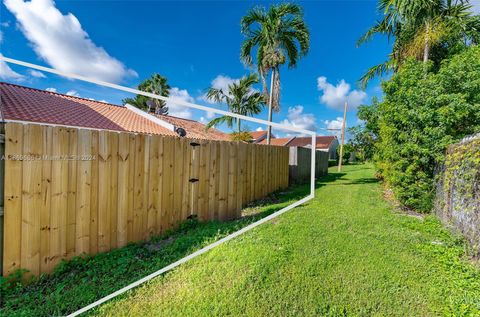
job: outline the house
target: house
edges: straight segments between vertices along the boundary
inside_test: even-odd
[[[212,128],[206,131],[204,125],[196,121],[163,115],[159,116],[152,115],[130,105],[121,106],[98,101],[41,90],[8,83],[0,82],[0,116],[3,122],[13,122],[34,123],[83,128],[115,131],[178,136],[177,132],[179,127],[186,131],[185,137],[196,139],[229,140],[229,135]]]
[[[261,130],[257,131],[249,132],[252,138],[252,143],[259,143],[263,140],[266,140],[267,136],[267,131],[265,130]],[[272,139],[276,137],[273,134],[272,133]]]
[[[316,151],[329,152],[329,159],[337,159],[337,148],[339,144],[338,140],[336,136],[317,136],[316,141]],[[292,147],[302,147],[311,148],[311,137],[290,137],[288,138],[279,138],[271,139],[271,145],[287,146]],[[259,142],[261,144],[267,144],[266,139]]]

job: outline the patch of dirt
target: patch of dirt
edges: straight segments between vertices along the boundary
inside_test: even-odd
[[[158,241],[146,243],[145,248],[152,252],[155,252],[160,250],[164,247],[173,243],[174,239],[175,240],[173,236],[166,239]]]
[[[392,190],[385,185],[383,187],[383,196],[385,200],[386,200],[394,206],[396,214],[397,213],[406,216],[408,216],[416,218],[422,221],[424,220],[425,214],[419,213],[401,204],[395,197]]]

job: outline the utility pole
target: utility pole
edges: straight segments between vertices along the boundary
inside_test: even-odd
[[[347,108],[347,102],[345,102],[344,109],[344,113],[342,125],[341,138],[340,152],[339,159],[338,168],[338,172],[340,172],[341,171],[343,155],[343,150],[345,135],[346,118]]]

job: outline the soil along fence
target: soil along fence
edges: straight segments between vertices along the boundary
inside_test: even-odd
[[[231,142],[194,140],[172,137],[26,124],[6,123],[5,128],[5,194],[3,274],[8,274],[19,268],[27,269],[34,275],[51,271],[60,260],[83,254],[93,254],[124,246],[128,243],[147,239],[173,228],[189,217],[196,216],[202,221],[218,219],[225,220],[239,217],[242,206],[271,192],[288,186],[288,148]]]
[[[446,224],[454,227],[462,233],[470,243],[476,255],[480,255],[480,134],[472,137],[466,138],[461,142],[453,145],[449,147],[440,180],[437,185],[436,212]]]
[[[311,172],[311,149],[307,148],[299,147],[289,147],[289,171],[290,183],[304,183],[309,181]],[[316,153],[315,176],[318,177],[325,175],[328,173],[329,152],[317,151]]]

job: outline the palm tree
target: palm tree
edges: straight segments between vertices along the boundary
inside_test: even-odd
[[[231,83],[228,87],[226,91],[222,89],[212,87],[208,90],[206,95],[208,99],[216,103],[221,103],[226,104],[231,112],[242,115],[251,116],[260,113],[265,102],[265,97],[261,92],[253,89],[252,85],[259,83],[258,75],[254,74],[250,74],[243,77],[238,81]],[[229,116],[221,116],[210,121],[207,125],[207,129],[222,123],[226,123],[229,128],[233,127],[234,122],[236,122],[236,128],[237,132],[241,132],[241,120],[237,118],[233,118]]]
[[[273,5],[267,10],[262,7],[256,7],[249,11],[241,20],[241,29],[246,38],[241,48],[241,58],[245,64],[251,66],[253,63],[254,50],[256,49],[256,63],[262,82],[264,92],[269,99],[269,115],[268,120],[272,122],[272,109],[279,112],[280,104],[280,66],[284,64],[288,61],[288,66],[292,68],[296,67],[298,60],[308,53],[310,42],[310,36],[308,28],[303,19],[303,12],[299,5],[291,3],[283,3],[285,4]],[[268,91],[266,81],[269,72],[271,72],[271,77],[270,94]],[[269,125],[267,135],[267,143],[270,144],[271,128]]]
[[[360,38],[357,46],[369,40],[376,34],[386,34],[390,40],[393,36],[394,40],[392,51],[389,55],[389,59],[384,63],[372,67],[360,80],[364,87],[371,78],[392,71],[396,71],[407,58],[413,57],[423,61],[426,66],[432,55],[432,49],[439,51],[450,45],[455,45],[460,42],[464,43],[478,43],[480,39],[480,18],[472,15],[468,0],[379,0],[379,10],[383,11],[384,15],[383,19],[379,21]],[[427,65],[424,70],[427,71]]]
[[[159,95],[167,97],[169,96],[170,87],[167,82],[167,78],[162,76],[157,73],[153,73],[151,77],[145,80],[138,85],[138,90],[139,90]],[[157,114],[161,113],[160,109],[166,106],[165,101],[147,97],[142,95],[136,95],[135,98],[127,98],[123,100],[123,103],[127,103],[132,105],[143,110],[152,111]],[[154,109],[150,109],[150,105],[147,104],[147,100],[154,104]]]

